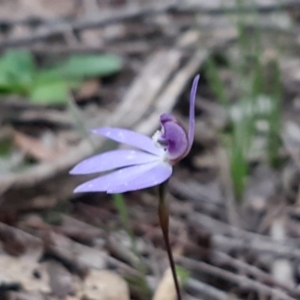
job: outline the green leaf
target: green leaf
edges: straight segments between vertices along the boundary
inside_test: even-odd
[[[229,105],[230,101],[226,95],[225,86],[221,79],[218,69],[217,65],[212,57],[211,58],[210,56],[205,65],[209,82],[210,88],[217,98],[217,99],[226,109],[228,105]]]
[[[74,78],[95,77],[101,77],[111,75],[121,70],[122,64],[122,60],[118,56],[106,54],[107,55],[101,54],[103,55],[81,55],[71,56],[70,58],[64,66],[62,66],[64,74],[67,78]]]
[[[55,67],[50,69],[40,71],[36,73],[35,81],[29,96],[32,102],[36,103],[45,104],[65,104],[68,98],[69,93],[71,89],[79,87],[80,82],[75,80],[71,81],[67,81],[63,77],[61,73],[61,69],[59,67]]]
[[[0,139],[0,174],[4,174],[11,171],[15,166],[19,164],[18,158],[16,156],[13,152],[13,141],[8,137],[4,137]]]
[[[40,104],[65,104],[68,98],[70,88],[70,84],[66,82],[62,81],[58,81],[54,82],[42,83],[35,86],[33,88],[30,92],[30,98],[32,102]]]
[[[10,51],[3,55],[0,61],[0,91],[5,92],[9,92],[26,93],[30,87],[33,81],[33,77],[35,72],[35,66],[33,58],[30,52],[24,50],[18,51]]]
[[[54,68],[45,69],[41,70],[36,73],[35,82],[36,85],[43,84],[47,84],[50,82],[55,82],[62,81],[64,80],[63,73],[61,69],[61,67],[52,67]]]
[[[4,157],[8,157],[11,152],[12,148],[12,141],[10,139],[6,138],[2,139],[0,139],[0,156]]]
[[[176,273],[181,284],[181,285],[185,285],[187,281],[190,277],[190,274],[188,270],[180,266],[176,265]]]

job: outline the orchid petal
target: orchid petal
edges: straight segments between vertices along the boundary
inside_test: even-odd
[[[166,142],[167,148],[168,158],[172,160],[176,160],[180,159],[186,155],[189,149],[189,143],[187,134],[183,127],[180,125],[174,116],[167,114],[163,114],[160,118],[162,129],[163,127],[161,139]]]
[[[188,137],[189,147],[187,153],[188,153],[192,146],[194,138],[195,120],[195,103],[196,95],[198,84],[200,77],[200,75],[198,75],[194,78],[193,82],[192,87],[190,94],[190,102],[189,121],[189,128]]]
[[[129,130],[120,128],[115,128],[107,127],[105,128],[101,128],[93,130],[91,131],[93,132],[101,135],[121,143],[127,144],[143,150],[150,153],[158,155],[161,155],[163,151],[164,150],[156,146],[151,138],[142,134]]]
[[[155,166],[139,176],[118,186],[112,186],[108,188],[107,193],[123,193],[129,191],[138,190],[158,185],[165,181],[170,177],[172,173],[172,169],[171,165],[165,162],[160,162],[159,164],[155,165]]]
[[[149,170],[161,163],[159,162],[154,162],[150,163],[133,166],[127,167],[99,177],[92,180],[86,182],[80,185],[76,188],[74,192],[103,192],[121,185],[127,184],[129,186],[131,181],[137,177],[141,176]]]
[[[128,166],[142,164],[157,161],[159,157],[148,153],[136,150],[126,149],[120,150],[115,150],[103,153],[89,158],[81,162],[74,167],[70,172],[72,174],[88,174],[106,171]]]

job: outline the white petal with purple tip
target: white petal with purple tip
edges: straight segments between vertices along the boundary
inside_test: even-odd
[[[157,165],[145,172],[139,176],[118,186],[110,187],[107,189],[107,193],[123,193],[128,191],[132,191],[146,188],[158,185],[165,181],[171,176],[172,172],[172,168],[168,163],[162,162],[161,163]]]
[[[156,146],[151,138],[142,134],[129,130],[120,128],[115,128],[107,127],[105,128],[101,128],[93,130],[91,131],[94,133],[99,134],[108,138],[124,144],[130,145],[143,150],[157,155],[161,155],[163,149]]]
[[[99,177],[92,180],[86,182],[80,185],[76,188],[74,192],[104,192],[117,186],[124,185],[130,185],[132,180],[138,177],[162,163],[158,161],[159,162],[154,162],[150,163],[127,167]]]
[[[70,174],[88,174],[107,171],[123,167],[153,162],[159,160],[160,157],[144,152],[136,150],[124,149],[119,150],[115,150],[96,155],[85,160],[76,165],[70,172]]]

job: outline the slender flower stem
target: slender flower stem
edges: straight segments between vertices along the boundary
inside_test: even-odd
[[[159,198],[158,213],[160,224],[162,231],[165,244],[168,256],[171,269],[175,285],[178,300],[179,300],[183,299],[181,297],[180,288],[176,272],[174,260],[171,249],[169,238],[169,215],[168,208],[166,204],[165,199],[167,188],[167,181],[159,185]]]

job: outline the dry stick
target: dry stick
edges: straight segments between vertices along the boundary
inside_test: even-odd
[[[46,21],[52,25],[49,28],[45,27],[38,32],[26,37],[18,38],[0,42],[0,48],[15,47],[22,46],[41,41],[58,34],[63,34],[66,32],[77,30],[82,30],[101,27],[107,25],[124,21],[129,19],[172,11],[208,14],[218,14],[242,12],[246,13],[253,12],[253,6],[246,6],[240,10],[237,6],[216,8],[212,6],[207,8],[207,0],[194,5],[189,5],[188,2],[179,3],[176,1],[169,3],[158,3],[145,6],[129,6],[124,9],[116,9],[112,12],[108,13],[108,12],[100,14],[91,18],[80,19],[70,22],[64,20],[58,21],[53,26],[53,22]],[[260,12],[267,12],[280,10],[299,7],[299,2],[294,0],[290,1],[286,0],[285,3],[276,3],[267,5],[262,3],[257,5],[256,10]],[[6,21],[0,21],[2,24]]]
[[[220,235],[216,235],[212,237],[212,242],[213,246],[226,252],[234,250],[243,251],[254,251],[258,254],[265,253],[271,254],[275,257],[284,257],[300,259],[300,251],[290,246],[287,246],[279,243],[271,242],[264,240],[247,241],[240,239],[234,238],[230,238]]]
[[[161,4],[158,2],[150,5],[130,6],[117,9],[110,9],[109,12],[105,11],[106,18],[103,17],[104,13],[97,15],[98,20],[94,19],[90,19],[80,22],[82,27],[79,26],[75,29],[82,29],[107,25],[114,23],[125,21],[129,19],[151,14],[157,14],[167,12],[176,12],[204,14],[209,14],[224,15],[230,13],[252,13],[254,9],[260,13],[267,13],[291,9],[295,9],[299,8],[300,4],[298,0],[287,0],[284,2],[274,1],[274,3],[256,3],[256,7],[253,4],[241,7],[243,8],[238,7],[234,4],[230,4],[227,6],[217,6],[212,2],[212,6],[209,6],[210,3],[205,0],[196,2],[191,0],[192,3],[186,0],[182,1],[174,1]],[[67,14],[65,17],[49,19],[36,16],[31,16],[21,19],[0,19],[0,26],[5,26],[26,25],[30,26],[33,22],[41,24],[45,26],[53,26],[53,24],[66,22],[71,17]]]
[[[213,252],[212,250],[212,256],[211,258],[214,263],[219,265],[224,264],[230,265],[231,266],[235,268],[238,268],[244,272],[255,277],[256,279],[267,283],[270,285],[275,286],[285,291],[291,295],[297,297],[295,296],[300,297],[300,291],[287,285],[283,283],[279,282],[275,279],[269,274],[263,271],[257,267],[249,264],[243,261],[236,259],[225,253],[218,251],[214,250]]]
[[[283,243],[276,242],[269,237],[244,230],[239,228],[237,229],[232,226],[221,221],[215,219],[207,215],[197,212],[196,211],[193,215],[189,216],[189,220],[196,223],[201,225],[214,234],[212,238],[213,243],[217,245],[222,246],[223,241],[225,246],[229,245],[227,246],[231,249],[235,248],[248,249],[255,249],[280,255],[286,255],[289,257],[300,257],[300,250],[298,250],[298,245],[297,241],[292,239],[288,239]],[[228,237],[229,234],[232,237]]]
[[[300,292],[295,288],[293,288],[286,284],[280,282],[273,278],[270,274],[265,272],[257,267],[249,264],[245,262],[232,257],[226,253],[216,250],[212,250],[210,258],[213,263],[220,266],[225,265],[223,264],[229,265],[234,268],[239,269],[248,274],[254,276],[258,280],[265,282],[269,285],[275,286],[285,291],[291,295],[296,297],[300,297]],[[204,252],[208,250],[190,241],[182,240],[176,236],[172,236],[172,240],[178,241],[178,243],[182,244],[191,249],[199,252],[199,250]],[[190,214],[192,208],[184,210],[183,206],[176,206],[172,206],[171,214],[175,216],[182,213]],[[214,219],[205,215],[201,214],[198,219],[204,220],[206,216],[208,218],[203,222],[207,225],[205,227],[213,229],[214,232],[214,227],[212,223]],[[257,239],[258,237],[265,241],[266,244],[269,241],[273,241],[267,237],[256,235],[253,236],[250,232],[251,238],[249,236],[246,238],[253,239]],[[228,225],[216,220],[215,220],[219,225],[223,224],[222,229],[223,234],[231,234],[226,227],[230,225]],[[245,233],[246,236],[250,233],[246,231],[241,231],[242,237]],[[276,245],[271,244],[270,247],[276,248]],[[228,237],[228,242],[230,245],[230,240]],[[214,240],[214,237],[211,238]]]
[[[237,274],[231,272],[209,264],[207,263],[188,258],[182,256],[178,256],[177,259],[182,265],[184,268],[197,271],[201,270],[203,272],[225,280],[232,283],[237,284],[240,288],[244,288],[252,290],[258,292],[262,294],[276,297],[276,299],[285,300],[294,300],[298,299],[297,293],[293,293],[294,297],[288,295],[282,291],[271,287],[263,283],[258,282],[253,279]],[[155,248],[154,251],[161,254],[162,250],[156,249]]]
[[[26,37],[13,39],[6,41],[0,42],[0,48],[15,47],[22,46],[28,44],[37,42],[59,34],[63,34],[70,31],[87,29],[96,28],[107,25],[124,21],[130,19],[146,15],[150,15],[164,12],[169,10],[175,7],[177,3],[166,3],[168,4],[150,5],[139,7],[130,7],[112,11],[111,13],[100,14],[91,18],[79,19],[71,22],[61,21],[55,26],[47,28],[43,28],[39,32]]]
[[[254,277],[253,282],[257,281],[261,281],[262,285],[270,288],[277,288],[281,290],[281,292],[286,292],[289,296],[294,297],[297,299],[300,297],[300,291],[276,280],[269,274],[259,269],[258,267],[250,265],[244,262],[234,258],[226,254],[219,251],[213,250],[210,257],[211,261],[221,269],[224,264],[228,265],[231,267],[239,269],[246,273],[246,274]],[[205,250],[194,243],[181,239],[176,236],[172,236],[172,240],[184,245],[186,247],[191,248],[191,247],[195,250],[201,251],[201,249]],[[153,250],[157,252],[162,250]],[[209,287],[205,290],[209,291]],[[149,250],[149,254],[151,253]],[[202,288],[205,289],[205,287]]]
[[[264,284],[255,281],[247,277],[235,274],[230,272],[208,264],[206,263],[183,257],[178,257],[179,261],[181,261],[182,265],[187,268],[197,270],[201,270],[201,271],[215,276],[234,283],[239,285],[241,287],[247,288],[258,292],[265,295],[274,296],[282,300],[294,300],[297,298],[292,298],[281,291],[270,287]]]
[[[265,3],[264,1],[253,3],[249,5],[244,5],[240,7],[234,3],[233,5],[223,6],[222,5],[216,6],[213,3],[211,7],[207,6],[208,2],[204,0],[202,3],[199,1],[190,5],[188,4],[178,7],[178,11],[191,12],[196,12],[200,14],[218,14],[216,15],[222,14],[222,15],[230,13],[253,13],[254,10],[259,13],[267,13],[285,10],[290,9],[294,9],[299,8],[299,4],[300,4],[298,0],[286,0],[284,3],[276,0],[271,3]]]
[[[270,286],[276,287],[286,292],[290,295],[294,297],[300,297],[300,293],[297,289],[290,286],[288,284],[282,283],[275,279],[269,274],[260,269],[245,262],[232,257],[227,254],[217,250],[212,250],[210,258],[213,263],[221,267],[225,264],[237,269],[241,270],[245,273],[254,277],[258,280],[265,282],[265,285]],[[190,241],[188,242],[182,239],[177,236],[172,236],[171,239],[179,243],[184,245],[188,248],[193,249],[193,251],[204,252],[208,250]]]
[[[189,278],[187,282],[187,288],[192,290],[198,293],[198,294],[207,296],[215,300],[238,300],[240,299],[236,297],[227,293],[212,286],[206,283],[200,281],[193,278]]]
[[[47,55],[62,54],[66,55],[75,54],[92,54],[102,52],[106,52],[111,53],[118,54],[125,58],[129,55],[135,54],[139,54],[147,52],[150,48],[149,44],[142,40],[136,41],[129,41],[131,42],[123,41],[116,43],[118,44],[113,44],[107,43],[109,44],[89,45],[84,44],[72,45],[58,44],[52,45],[44,43],[37,44],[30,46],[26,47],[35,54],[40,55]]]
[[[159,192],[158,191],[159,197],[158,214],[162,231],[165,244],[168,256],[171,269],[175,285],[178,300],[182,300],[181,296],[179,283],[177,278],[175,265],[173,257],[169,239],[169,214],[167,206],[165,199],[166,198],[167,186],[167,182],[161,183],[158,188]]]

